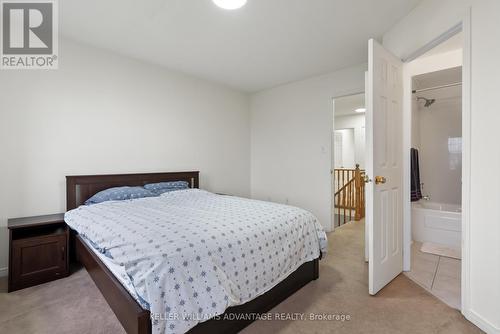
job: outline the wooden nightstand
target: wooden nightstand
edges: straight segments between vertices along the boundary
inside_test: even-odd
[[[64,214],[8,219],[9,239],[9,268],[8,291],[10,292],[57,279],[68,276],[69,272],[69,251],[68,253],[69,230],[64,221]]]

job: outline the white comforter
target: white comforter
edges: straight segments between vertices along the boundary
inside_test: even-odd
[[[202,190],[191,189],[166,193],[158,197],[121,201],[111,201],[89,206],[82,206],[66,213],[65,219],[68,225],[90,241],[93,246],[123,268],[130,278],[139,303],[151,311],[153,333],[184,333],[198,323],[223,313],[228,307],[245,303],[268,291],[304,263],[317,258],[327,247],[326,235],[318,221],[311,213],[295,207],[235,197],[216,195]]]

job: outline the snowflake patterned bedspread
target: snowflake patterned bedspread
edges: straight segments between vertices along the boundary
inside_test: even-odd
[[[325,253],[327,248],[327,237],[318,221],[311,213],[299,208],[273,203],[228,196],[222,196],[198,189],[189,189],[166,193],[158,197],[121,201],[111,201],[89,206],[82,206],[66,213],[65,220],[68,225],[89,241],[99,251],[124,270],[129,277],[139,303],[151,312],[153,333],[184,333],[198,323],[223,313],[228,307],[245,303],[270,290],[304,263],[318,258],[321,252]]]

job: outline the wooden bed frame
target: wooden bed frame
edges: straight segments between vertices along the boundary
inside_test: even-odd
[[[127,333],[132,334],[151,334],[150,312],[142,308],[121,284],[114,275],[81,238],[76,232],[72,230],[70,248],[74,258],[83,264]],[[194,334],[209,333],[236,333],[254,321],[237,315],[246,314],[261,314],[267,312],[308,283],[319,277],[319,258],[304,264],[280,283],[266,293],[245,304],[228,308],[221,317],[203,322],[191,329],[188,333]],[[191,188],[199,188],[199,171],[188,172],[106,175],[72,176],[66,176],[67,188],[67,210],[73,209],[81,205],[89,198],[98,192],[111,187],[124,186],[142,186],[148,183],[175,181],[188,181]]]

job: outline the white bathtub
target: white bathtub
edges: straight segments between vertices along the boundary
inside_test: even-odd
[[[431,242],[460,249],[461,247],[461,207],[458,205],[421,201],[412,203],[412,236],[413,240],[421,242]]]

